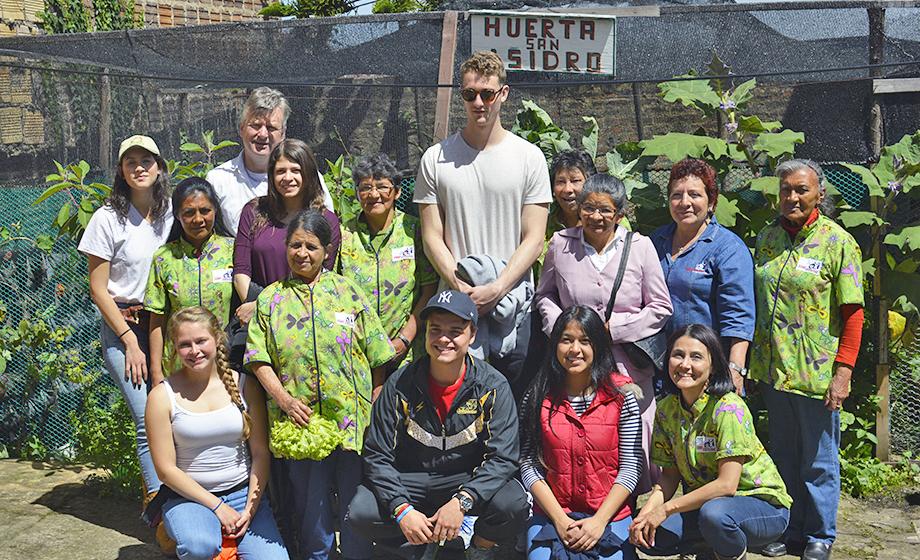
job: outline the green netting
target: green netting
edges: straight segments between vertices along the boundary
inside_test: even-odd
[[[0,375],[0,443],[18,448],[35,436],[51,452],[67,455],[72,447],[71,413],[80,410],[86,385],[51,373],[69,365],[85,365],[84,371],[99,382],[108,382],[103,375],[99,347],[99,315],[89,298],[86,263],[72,240],[58,240],[50,253],[40,250],[31,240],[39,235],[49,233],[49,226],[56,212],[54,204],[32,207],[32,202],[43,188],[0,188],[0,224],[11,234],[0,242],[0,300],[6,311],[0,322],[5,335],[0,338],[0,347],[7,355],[6,366]],[[63,341],[64,345],[77,351],[76,359],[55,354],[53,342],[42,338],[42,331],[26,327],[38,325],[42,320],[50,327],[67,327],[71,334]]]

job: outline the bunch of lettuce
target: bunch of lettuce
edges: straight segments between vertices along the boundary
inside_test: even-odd
[[[335,422],[314,414],[305,428],[296,424],[288,417],[275,421],[271,426],[269,442],[270,451],[277,457],[299,460],[307,459],[317,461],[324,459],[344,441],[345,433],[339,429]]]

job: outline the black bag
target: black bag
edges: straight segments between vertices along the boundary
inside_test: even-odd
[[[660,330],[659,332],[634,342],[619,343],[635,366],[643,368],[652,367],[658,372],[664,372],[667,349],[667,340],[664,332]],[[632,238],[635,232],[628,232],[626,237],[618,269],[611,292],[611,296],[606,309],[605,322],[609,322],[618,290],[621,285],[625,271],[631,246]]]

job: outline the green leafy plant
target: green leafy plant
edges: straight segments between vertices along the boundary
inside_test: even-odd
[[[139,26],[135,13],[135,7],[133,2],[129,0],[93,0],[91,7],[86,5],[80,0],[45,0],[43,10],[38,13],[42,29],[46,32],[51,34],[118,30],[135,28]]]
[[[867,186],[870,199],[870,208],[878,208],[877,212],[848,209],[840,214],[840,220],[847,228],[868,230],[871,246],[882,241],[887,247],[885,263],[876,263],[866,254],[865,273],[873,276],[881,269],[882,287],[883,293],[892,303],[892,308],[905,313],[916,313],[920,302],[920,285],[916,281],[916,272],[920,264],[920,224],[913,222],[894,228],[888,220],[900,207],[915,203],[920,197],[920,131],[911,135],[905,135],[898,143],[882,148],[879,161],[870,167],[852,164],[842,164],[858,175]]]
[[[328,171],[324,174],[323,178],[333,200],[334,210],[343,223],[354,219],[361,211],[360,203],[357,198],[351,168],[354,159],[341,154],[334,162],[326,160]]]
[[[81,413],[72,412],[70,416],[74,437],[74,460],[102,470],[104,474],[100,478],[104,488],[108,488],[119,494],[134,497],[140,497],[142,485],[140,468],[136,455],[136,430],[127,405],[117,389],[98,376],[86,385]]]
[[[281,17],[294,16],[298,18],[321,17],[330,17],[346,13],[354,9],[355,5],[354,0],[293,0],[293,2],[287,2],[275,1],[260,10],[258,14],[267,17]]]
[[[441,4],[438,0],[376,0],[372,9],[373,14],[390,13],[423,12],[437,10]]]
[[[660,95],[665,102],[678,103],[698,110],[709,120],[722,124],[720,129],[712,130],[700,129],[693,133],[670,132],[641,142],[642,155],[661,157],[673,162],[689,157],[703,159],[713,165],[724,187],[730,171],[745,168],[749,177],[733,188],[722,188],[715,216],[723,226],[734,227],[740,217],[751,225],[741,237],[749,238],[768,220],[773,217],[774,211],[755,197],[743,196],[744,191],[749,190],[761,193],[774,201],[778,193],[779,181],[772,173],[778,163],[794,156],[795,146],[805,142],[804,133],[783,129],[780,121],[766,121],[749,113],[750,103],[754,98],[756,80],[752,79],[735,86],[723,77],[730,74],[730,69],[715,54],[712,61],[703,74],[692,71],[676,80],[659,84]]]
[[[168,160],[167,164],[170,175],[175,182],[194,176],[203,177],[217,165],[217,153],[232,147],[238,146],[238,142],[227,140],[214,142],[214,130],[203,131],[200,144],[187,141],[183,142],[179,148],[184,157],[180,160]],[[220,159],[224,159],[223,154]]]

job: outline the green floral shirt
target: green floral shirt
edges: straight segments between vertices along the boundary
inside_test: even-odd
[[[246,365],[262,362],[271,364],[286,391],[312,408],[315,413],[335,422],[345,433],[344,449],[361,452],[365,430],[370,420],[372,386],[371,368],[379,367],[391,360],[395,353],[378,317],[369,307],[362,291],[350,280],[332,272],[323,272],[317,283],[312,287],[298,279],[282,280],[267,287],[259,294],[255,314],[249,325],[247,347],[243,360]],[[269,399],[268,407],[270,425],[282,418],[283,413],[274,400]]]
[[[745,459],[736,494],[760,498],[773,504],[789,508],[792,501],[774,463],[763,447],[755,432],[752,414],[743,400],[734,393],[728,393],[718,400],[703,392],[688,411],[682,404],[680,395],[669,395],[658,402],[652,445],[652,461],[663,468],[677,468],[689,492],[718,479],[718,461],[732,457]]]
[[[390,340],[394,340],[407,321],[421,293],[422,286],[437,285],[439,278],[424,253],[421,240],[419,219],[396,210],[390,227],[372,236],[365,221],[356,218],[344,223],[336,270],[363,288],[365,295],[386,329]],[[411,362],[413,353],[411,348],[403,363]],[[420,344],[424,337],[417,336],[415,342]]]
[[[165,244],[154,253],[143,305],[148,311],[164,316],[164,326],[173,312],[188,306],[203,306],[215,314],[223,328],[229,323],[231,300],[233,293],[232,277],[233,273],[233,238],[212,235],[203,245],[200,255],[196,255],[196,249],[182,238]],[[162,364],[163,372],[167,375],[179,365],[171,343],[164,334],[164,348]]]
[[[844,304],[864,304],[860,249],[853,237],[831,219],[822,215],[813,223],[802,229],[793,242],[778,222],[766,227],[757,237],[754,256],[755,266],[756,324],[750,364],[750,377],[774,386],[778,390],[795,393],[813,398],[823,398],[831,380],[841,331],[840,306]]]

